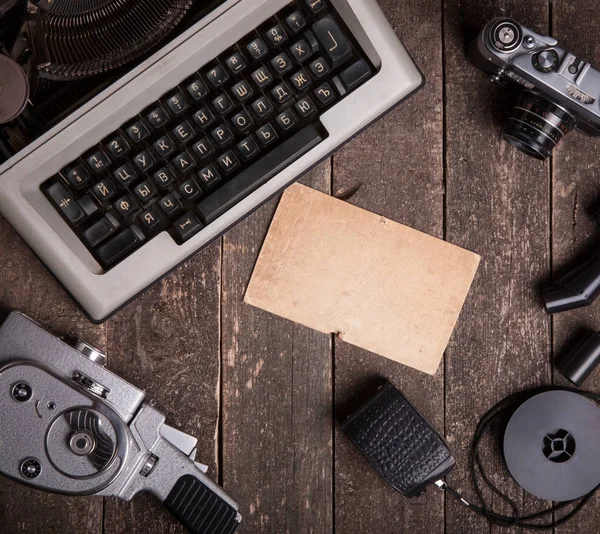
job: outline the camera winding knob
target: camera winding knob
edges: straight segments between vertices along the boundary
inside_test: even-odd
[[[520,26],[515,22],[509,19],[498,22],[492,30],[491,35],[492,45],[499,51],[505,53],[510,52],[516,49],[521,45],[523,38],[523,33]]]
[[[75,349],[80,352],[89,359],[95,363],[101,366],[106,366],[107,358],[105,353],[86,342],[81,340],[77,340],[74,346]]]

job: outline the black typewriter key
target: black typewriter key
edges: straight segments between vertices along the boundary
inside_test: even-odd
[[[350,58],[352,52],[350,44],[335,21],[331,16],[326,16],[315,23],[312,28],[318,40],[332,63],[333,67],[337,66]]]
[[[115,232],[119,228],[119,224],[115,218],[111,214],[107,214],[82,233],[84,238],[90,246],[96,246]]]
[[[71,185],[77,189],[82,187],[86,185],[89,180],[90,176],[87,170],[81,165],[76,165],[68,170],[62,172],[62,174]]]
[[[228,77],[225,71],[218,65],[211,69],[205,74],[208,80],[213,87],[217,88],[227,81]]]
[[[252,103],[252,108],[254,112],[259,118],[263,118],[271,114],[274,110],[273,106],[269,99],[264,96]]]
[[[157,185],[160,188],[164,190],[168,190],[175,180],[175,176],[173,172],[167,167],[163,167],[157,171],[152,175],[153,180]]]
[[[256,60],[260,59],[267,54],[268,50],[266,45],[262,39],[258,38],[248,44],[246,48],[251,56]]]
[[[233,140],[233,134],[231,130],[227,125],[223,124],[212,130],[211,134],[213,138],[218,146],[224,146]]]
[[[295,105],[295,108],[301,117],[306,118],[311,116],[317,111],[315,106],[311,99],[307,97],[300,99]]]
[[[165,135],[161,137],[153,143],[153,147],[159,157],[166,157],[170,155],[175,149],[175,144],[170,138],[170,137]]]
[[[308,30],[303,35],[304,38],[309,45],[311,49],[313,54],[318,52],[320,47],[319,42],[316,37],[312,31]]]
[[[157,106],[149,111],[146,115],[148,121],[155,129],[159,129],[168,123],[169,119],[167,114],[161,106]]]
[[[155,163],[154,157],[152,155],[148,150],[144,150],[138,154],[134,158],[134,162],[138,169],[142,171],[146,171],[153,167]]]
[[[291,47],[290,46],[290,51],[293,56],[298,63],[302,63],[308,59],[312,54],[312,50],[307,42],[303,40],[300,40]]]
[[[145,238],[141,230],[133,225],[110,239],[96,250],[96,254],[102,263],[109,265],[117,261],[132,252],[143,242]]]
[[[268,123],[260,127],[256,132],[256,136],[258,139],[260,144],[265,147],[271,144],[277,140],[278,136],[274,128]]]
[[[204,129],[211,125],[215,121],[214,116],[211,111],[207,108],[203,107],[194,114],[194,120],[197,125]]]
[[[254,124],[251,118],[246,111],[241,111],[231,118],[231,122],[236,129],[236,130],[240,132],[244,132],[250,128]]]
[[[184,198],[188,200],[192,200],[196,198],[202,194],[202,191],[199,185],[192,179],[189,179],[183,183],[179,186],[179,190],[181,194]]]
[[[202,188],[207,191],[213,188],[221,179],[221,177],[214,166],[212,164],[200,170],[198,174],[198,178],[200,182]]]
[[[268,69],[263,66],[253,72],[251,76],[255,84],[261,89],[267,86],[272,83],[273,79]]]
[[[227,66],[233,74],[237,74],[243,71],[246,67],[246,61],[241,53],[235,53],[226,60]]]
[[[275,120],[279,128],[283,133],[291,129],[296,125],[297,121],[296,117],[292,111],[288,109],[278,115]]]
[[[194,80],[187,84],[186,89],[191,98],[196,101],[201,99],[208,95],[209,92],[204,82],[199,78],[194,79]]]
[[[149,203],[157,194],[157,192],[153,185],[148,181],[144,181],[136,186],[133,190],[135,194],[142,203],[145,204]]]
[[[168,194],[160,200],[158,204],[162,211],[169,217],[170,217],[178,213],[182,208],[180,201],[171,194]]]
[[[303,15],[299,11],[295,11],[285,19],[287,25],[293,33],[297,33],[306,27],[306,21]]]
[[[259,151],[258,147],[254,140],[250,137],[247,137],[241,141],[237,145],[237,150],[245,160],[248,160],[255,156]]]
[[[100,208],[94,201],[90,195],[85,195],[79,199],[78,203],[81,208],[84,212],[87,217],[90,217],[98,212]]]
[[[135,170],[128,164],[124,164],[118,168],[113,172],[113,175],[120,184],[125,186],[137,178],[137,174]]]
[[[140,121],[136,121],[129,125],[126,129],[127,134],[131,140],[137,143],[142,141],[147,138],[149,134],[148,130],[144,124]]]
[[[281,53],[271,60],[271,63],[273,67],[278,74],[283,74],[289,71],[293,66],[293,65],[289,57],[285,53]]]
[[[192,126],[186,121],[180,124],[173,129],[173,134],[176,140],[183,144],[190,142],[195,136],[195,132]]]
[[[214,150],[212,144],[205,138],[204,138],[194,144],[193,147],[194,152],[200,159],[204,159],[211,155]]]
[[[84,211],[82,210],[73,197],[61,183],[56,182],[47,189],[47,192],[53,202],[60,210],[67,219],[74,225],[85,217]]]
[[[314,94],[322,107],[326,107],[335,101],[336,97],[335,93],[333,89],[329,83],[324,83],[315,89]]]
[[[308,74],[302,69],[297,72],[292,76],[290,80],[292,84],[296,90],[301,92],[306,90],[310,86],[312,82]]]
[[[278,24],[277,24],[271,28],[267,31],[266,36],[271,45],[275,47],[283,44],[287,39],[287,35],[283,28]]]
[[[181,241],[185,241],[192,237],[202,229],[202,225],[194,215],[190,213],[187,213],[176,221],[174,224],[174,229],[177,235]]]
[[[228,151],[223,154],[217,158],[217,162],[219,166],[225,174],[230,174],[236,170],[240,165],[239,160],[232,151]]]
[[[232,91],[234,95],[240,102],[244,102],[253,95],[252,89],[246,81],[242,80],[233,86]]]
[[[86,160],[90,168],[97,173],[101,173],[105,171],[110,165],[110,161],[106,155],[102,150],[96,150],[87,157]]]
[[[191,155],[186,151],[184,151],[174,158],[172,162],[176,170],[185,174],[195,167],[195,162]]]
[[[167,106],[173,115],[179,115],[183,113],[188,109],[188,105],[184,98],[182,94],[178,92],[167,98],[166,102]]]
[[[154,209],[150,208],[140,214],[139,218],[140,222],[148,234],[154,232],[162,227],[162,221],[160,217]]]
[[[220,114],[225,114],[229,112],[233,107],[233,103],[229,97],[229,96],[225,94],[221,94],[215,98],[212,102],[214,109]]]
[[[340,73],[340,78],[342,83],[346,90],[350,91],[362,84],[372,76],[371,68],[364,59],[360,59]]]
[[[125,196],[114,202],[113,206],[117,212],[121,217],[125,219],[132,215],[137,211],[137,207],[129,196]]]
[[[329,66],[325,60],[321,56],[310,63],[310,69],[313,74],[316,78],[321,78],[327,75],[330,70]]]
[[[116,136],[111,138],[106,145],[106,147],[111,155],[115,158],[121,157],[125,155],[129,152],[130,148],[128,144],[125,140],[120,134]]]
[[[289,88],[286,83],[281,83],[274,88],[271,93],[276,102],[280,105],[285,103],[292,98],[292,94]]]
[[[326,7],[325,0],[305,0],[305,3],[307,7],[311,12],[316,14],[320,12]]]
[[[107,201],[111,199],[115,195],[116,191],[112,183],[107,180],[102,180],[93,186],[92,190],[98,200],[103,201]]]

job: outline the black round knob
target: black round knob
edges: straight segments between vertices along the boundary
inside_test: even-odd
[[[33,392],[31,386],[24,382],[19,382],[13,386],[12,391],[12,395],[14,399],[18,402],[22,402],[23,403],[28,401],[31,399]]]
[[[23,477],[28,479],[32,479],[36,478],[41,474],[42,468],[41,463],[35,458],[27,458],[21,462],[20,468],[20,472]]]

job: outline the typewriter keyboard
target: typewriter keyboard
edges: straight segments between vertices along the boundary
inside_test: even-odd
[[[178,85],[42,185],[42,190],[101,265],[109,270],[160,232],[167,231],[178,244],[184,243],[250,193],[314,147],[327,136],[319,121],[320,115],[372,76],[374,69],[332,6],[325,0],[296,0],[205,66]]]

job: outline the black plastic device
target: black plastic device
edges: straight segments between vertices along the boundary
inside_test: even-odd
[[[570,352],[557,363],[557,369],[569,380],[579,388],[600,363],[600,333],[593,331],[587,331],[573,346]]]
[[[597,297],[600,292],[600,251],[572,270],[561,277],[552,284],[543,290],[543,297],[547,313],[551,314],[573,309],[584,307],[590,305]]]

